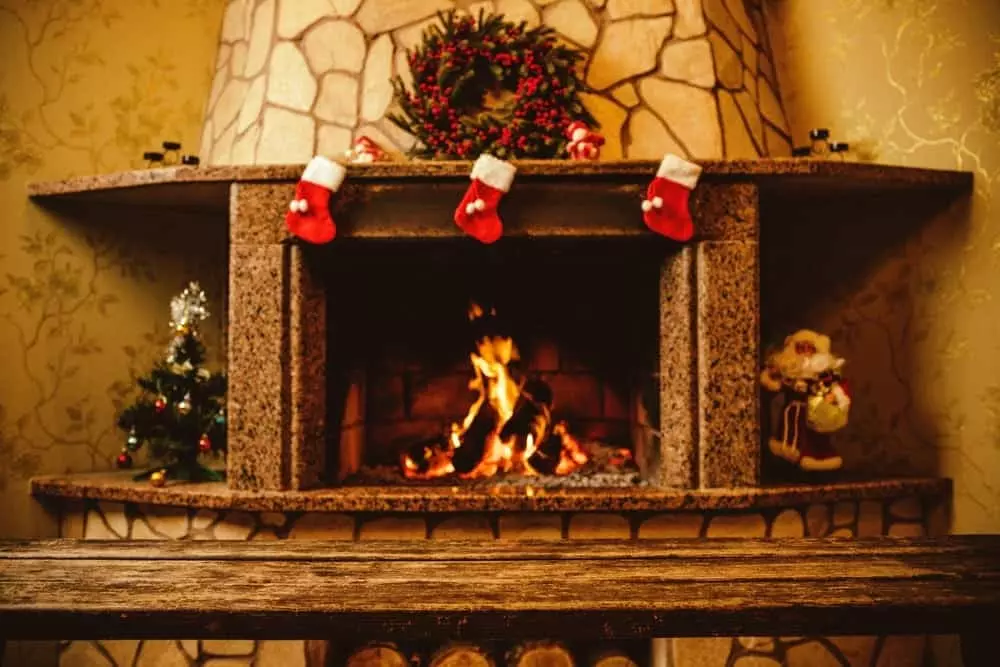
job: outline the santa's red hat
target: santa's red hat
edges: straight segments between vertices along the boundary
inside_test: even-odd
[[[579,130],[589,131],[589,126],[585,123],[581,121],[577,120],[570,123],[567,128],[565,134],[566,138],[572,139],[575,132]]]

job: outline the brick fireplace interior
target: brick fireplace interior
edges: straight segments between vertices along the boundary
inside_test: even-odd
[[[328,480],[350,483],[403,483],[401,457],[446,443],[451,424],[461,422],[478,396],[468,385],[475,375],[470,357],[481,334],[509,336],[519,352],[508,366],[517,385],[551,390],[551,423],[562,423],[587,452],[589,461],[571,475],[557,475],[540,460],[539,475],[524,475],[515,470],[493,476],[494,480],[567,485],[627,485],[642,481],[637,461],[659,422],[658,347],[659,334],[658,277],[664,254],[673,251],[668,243],[617,242],[610,245],[571,241],[513,239],[486,248],[454,240],[360,245],[317,252],[308,257],[309,266],[321,277],[327,296],[327,366]],[[456,458],[457,472],[436,479],[439,483],[458,483],[483,446],[472,436],[470,446]],[[469,305],[479,305],[484,314],[470,323]]]

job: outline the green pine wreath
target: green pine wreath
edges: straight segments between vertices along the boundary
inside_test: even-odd
[[[418,158],[469,159],[488,151],[501,159],[564,157],[566,145],[565,128],[576,119],[593,127],[597,124],[580,100],[579,93],[588,89],[577,75],[577,66],[584,56],[580,51],[557,42],[554,31],[546,26],[528,29],[525,22],[514,24],[500,15],[479,13],[478,20],[451,12],[439,15],[442,25],[435,25],[424,31],[422,43],[407,53],[414,89],[409,91],[400,77],[392,79],[399,112],[387,115],[393,123],[420,141],[410,154]]]

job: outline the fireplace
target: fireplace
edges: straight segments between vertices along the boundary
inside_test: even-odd
[[[237,183],[231,208],[229,483],[235,489],[293,489],[349,485],[582,486],[699,488],[751,486],[759,483],[757,231],[757,187],[750,173],[728,174],[736,163],[708,165],[691,206],[700,235],[690,244],[677,244],[649,232],[642,223],[639,205],[653,162],[596,163],[521,162],[516,185],[503,203],[504,239],[488,247],[463,236],[450,219],[469,177],[467,163],[395,163],[354,168],[333,205],[339,237],[327,247],[307,246],[286,239],[281,219],[292,184]],[[496,397],[477,408],[484,395],[497,390],[495,373],[481,366],[491,359],[511,379],[504,409]]]
[[[618,241],[610,244],[514,239],[486,247],[461,239],[428,243],[370,244],[350,248],[337,246],[307,254],[306,262],[327,287],[327,415],[334,428],[328,429],[328,479],[349,483],[437,482],[451,484],[489,479],[523,484],[564,485],[627,485],[643,482],[649,447],[659,432],[658,375],[658,280],[660,263],[678,249],[667,242]]]

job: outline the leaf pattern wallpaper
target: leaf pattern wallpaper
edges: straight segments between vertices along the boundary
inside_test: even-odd
[[[824,220],[823,212],[814,212],[815,221],[835,239],[828,272],[844,271],[867,245],[887,249],[874,267],[816,298],[808,287],[798,290],[799,322],[827,330],[858,383],[846,453],[857,470],[927,473],[951,477],[955,480],[953,529],[957,532],[1000,532],[1000,3],[977,0],[774,0],[770,5],[770,28],[778,43],[781,86],[798,145],[806,143],[810,127],[830,127],[834,139],[850,141],[859,160],[975,172],[972,200],[940,211],[927,211],[918,192],[907,202],[890,207],[876,197],[855,204],[873,221],[869,228],[849,230],[845,220]],[[886,243],[887,228],[910,226],[909,230]],[[792,289],[775,283],[773,290]]]
[[[115,426],[117,407],[133,393],[133,379],[160,354],[167,330],[167,300],[190,279],[200,279],[217,299],[208,342],[220,360],[221,296],[225,279],[225,225],[213,225],[221,231],[205,234],[198,221],[166,222],[144,211],[89,218],[53,215],[26,200],[25,183],[140,167],[142,151],[158,148],[162,140],[180,140],[187,152],[196,152],[215,57],[223,0],[0,0],[0,215],[0,508],[0,536],[52,535],[55,527],[28,493],[27,479],[35,474],[107,469],[121,441]]]

